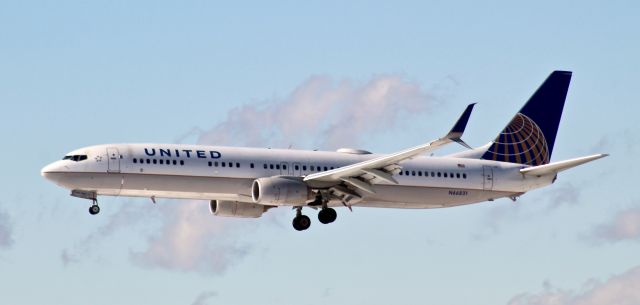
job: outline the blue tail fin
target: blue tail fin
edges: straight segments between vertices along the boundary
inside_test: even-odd
[[[562,113],[572,73],[567,71],[554,71],[538,89],[523,107],[496,138],[488,149],[483,155],[482,159],[523,164],[535,166],[549,163]]]

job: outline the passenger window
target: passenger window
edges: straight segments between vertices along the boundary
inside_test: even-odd
[[[276,169],[279,170],[280,169],[280,165],[278,164],[276,164]]]
[[[303,171],[307,171],[307,166],[305,165],[303,165]]]
[[[171,165],[171,160],[166,160],[165,164],[166,162],[166,165]]]
[[[409,176],[409,171],[405,171],[405,175],[408,176]]]
[[[418,176],[422,176],[422,171],[418,171]]]
[[[155,159],[153,159],[153,164],[157,164],[157,160]]]
[[[401,172],[400,170],[399,175],[401,175],[402,177],[403,173],[402,170]]]
[[[466,173],[463,173],[463,179],[466,179],[467,177]]]
[[[162,159],[160,159],[159,162],[159,164],[164,164],[164,160]]]
[[[240,168],[240,163],[236,163],[236,167],[239,168]]]
[[[282,165],[284,171],[285,170],[287,169],[287,165]]]
[[[450,178],[454,178],[454,174],[452,173],[448,174],[450,175]]]
[[[331,170],[335,169],[333,168],[335,167],[330,167]]]
[[[416,172],[414,171],[412,171],[412,176],[416,176]]]
[[[432,171],[431,173],[431,177],[435,177],[435,172]]]
[[[208,163],[209,168],[210,167],[212,167],[212,163],[210,160]]]
[[[177,161],[175,160],[173,160],[173,165],[177,165]]]
[[[250,168],[254,168],[254,163],[250,163]]]
[[[324,168],[324,171],[327,171],[328,169],[328,167],[326,165]]]
[[[135,158],[133,158],[133,163],[137,163],[137,159]]]
[[[456,173],[456,178],[460,179],[458,178],[460,178],[460,173]]]
[[[226,167],[226,162],[221,162],[221,166],[224,167]]]
[[[441,177],[441,172],[437,172],[437,177]]]
[[[184,165],[184,160],[180,160],[180,165]]]
[[[297,165],[295,165],[295,170],[299,170],[299,166]]]
[[[269,165],[269,166],[272,171],[274,169],[274,165],[272,164]]]
[[[214,164],[215,167],[218,167],[219,165],[218,161],[215,161]]]
[[[315,171],[315,168],[312,164],[310,167],[310,171]]]
[[[263,165],[264,169],[267,169],[267,164],[265,164]]]

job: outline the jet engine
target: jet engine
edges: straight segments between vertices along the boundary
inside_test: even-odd
[[[213,215],[227,217],[253,218],[257,218],[261,216],[270,207],[268,206],[252,203],[245,202],[229,201],[211,200],[209,205],[210,211]]]
[[[271,205],[296,205],[303,204],[309,200],[314,198],[310,188],[301,180],[290,177],[267,177],[265,178],[259,178],[254,181],[252,185],[252,197],[254,202],[258,204]]]

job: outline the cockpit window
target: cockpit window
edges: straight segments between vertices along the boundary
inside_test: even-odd
[[[87,159],[87,155],[68,155],[63,157],[63,160],[69,160],[77,162],[82,161]]]

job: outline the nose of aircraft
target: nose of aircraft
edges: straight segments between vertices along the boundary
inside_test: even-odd
[[[41,169],[41,176],[50,180],[51,180],[51,173],[57,171],[58,166],[58,162],[54,162],[52,163],[47,165]]]

